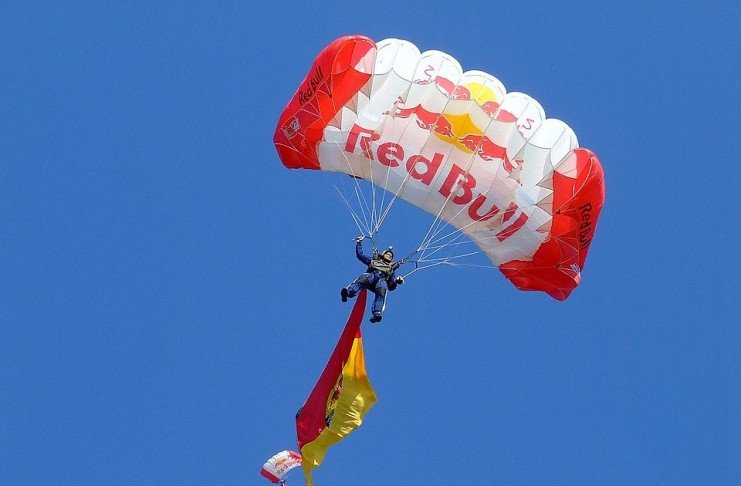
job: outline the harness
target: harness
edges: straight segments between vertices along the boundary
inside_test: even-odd
[[[381,259],[372,259],[368,267],[368,271],[371,273],[376,272],[380,272],[386,279],[390,278],[394,270],[390,264]]]

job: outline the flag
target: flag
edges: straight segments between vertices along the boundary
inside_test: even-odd
[[[305,473],[308,486],[313,486],[312,469],[319,466],[323,460],[328,448],[348,435],[361,424],[364,416],[376,402],[377,398],[366,373],[364,354],[360,326],[364,313],[366,301],[366,291],[362,290],[359,295],[340,338],[323,372],[304,405],[297,414],[296,419],[298,444],[303,458],[302,467]]]

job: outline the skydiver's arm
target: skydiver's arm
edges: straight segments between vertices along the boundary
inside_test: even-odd
[[[391,275],[388,277],[387,281],[388,289],[391,291],[395,290],[398,286],[404,283],[404,279],[402,275],[397,277],[395,275],[395,271],[392,271]],[[397,267],[398,269],[398,264]]]
[[[395,272],[393,272],[389,278],[388,285],[390,290],[394,290],[395,289],[405,281],[403,276],[399,276],[397,277],[395,276]]]
[[[358,259],[359,260],[363,263],[367,265],[369,265],[371,260],[370,258],[366,256],[363,252],[362,241],[357,241],[356,246],[356,255]]]

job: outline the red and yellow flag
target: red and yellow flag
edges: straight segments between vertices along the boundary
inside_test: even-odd
[[[321,464],[328,448],[345,437],[362,424],[363,417],[377,401],[375,393],[369,381],[366,371],[360,325],[363,318],[366,301],[366,291],[362,290],[359,295],[340,338],[329,360],[316,385],[296,417],[298,443],[303,459],[302,465],[308,486],[313,486],[311,470]]]

